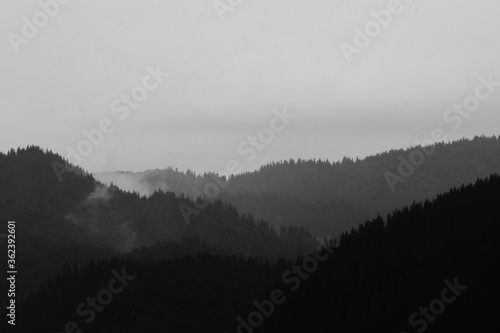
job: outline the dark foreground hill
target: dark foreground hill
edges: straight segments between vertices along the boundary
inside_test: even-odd
[[[246,332],[491,332],[497,329],[496,315],[500,309],[499,265],[500,259],[500,177],[496,175],[469,185],[454,189],[432,201],[417,203],[393,212],[385,220],[380,216],[343,235],[338,245],[332,244],[305,258],[298,258],[294,264],[280,260],[275,264],[228,256],[199,255],[167,261],[153,262],[120,259],[89,264],[82,269],[67,270],[19,307],[20,313],[30,313],[30,319],[19,315],[20,329],[24,332],[55,330],[60,333],[65,325],[76,325],[88,332]],[[111,288],[117,292],[115,296],[105,290]]]
[[[264,328],[258,332],[481,332],[497,331],[496,315],[500,309],[499,299],[500,257],[500,177],[495,175],[470,185],[457,188],[431,202],[427,201],[396,211],[384,220],[380,217],[364,224],[355,231],[343,235],[339,247],[302,285],[296,292],[289,292],[287,302],[276,308],[274,315],[265,321]],[[281,282],[275,287],[290,290],[289,286]]]

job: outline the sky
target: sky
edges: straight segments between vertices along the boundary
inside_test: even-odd
[[[441,128],[449,140],[478,135],[499,135],[500,86],[483,86],[484,79],[500,83],[500,2],[493,0],[401,0],[398,7],[393,0],[204,0],[72,0],[65,4],[41,0],[51,15],[41,14],[41,4],[35,0],[1,0],[0,8],[0,151],[35,144],[68,157],[68,147],[78,153],[79,144],[86,139],[83,133],[99,129],[103,121],[108,133],[96,134],[86,155],[77,163],[91,172],[118,170],[140,171],[170,166],[200,172],[224,170],[230,161],[236,161],[243,171],[254,170],[267,163],[291,158],[340,160],[344,156],[360,158],[395,148],[405,148],[430,137],[434,129]],[[473,103],[478,85],[483,85],[478,106],[457,121],[458,113],[446,113],[454,104]],[[365,44],[354,43],[358,32],[376,26]],[[120,98],[135,91],[138,99],[129,106]],[[263,137],[252,155],[248,136],[258,137]],[[284,110],[291,116],[285,122],[273,119]],[[358,51],[346,58],[346,44]],[[375,20],[372,11],[379,13],[380,24]],[[269,130],[272,122],[280,131]],[[151,73],[161,72],[156,81]]]

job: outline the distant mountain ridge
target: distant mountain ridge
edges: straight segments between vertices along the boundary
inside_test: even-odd
[[[500,136],[477,136],[472,139],[464,139],[448,143],[440,143],[424,148],[419,146],[406,149],[393,150],[361,159],[344,158],[342,161],[334,162],[319,160],[291,160],[268,164],[253,172],[232,176],[225,187],[220,189],[222,194],[217,197],[233,205],[241,212],[251,214],[274,225],[289,224],[301,225],[307,227],[314,233],[324,236],[328,235],[337,236],[344,231],[349,230],[377,214],[384,215],[396,208],[418,201],[433,198],[437,195],[453,187],[471,183],[478,179],[500,172]],[[108,173],[94,174],[97,179],[138,189],[146,193],[159,188],[190,196],[203,193],[205,185],[214,182],[214,174],[197,175],[190,171],[183,173],[170,168],[165,170],[152,170],[142,173]],[[404,160],[409,162],[415,152],[424,156],[425,160],[418,166],[411,166],[415,169],[409,177],[399,175],[398,170]],[[404,181],[393,184],[393,192],[387,178],[388,172],[400,177]],[[433,150],[430,156],[423,152]]]
[[[389,210],[433,197],[455,186],[471,183],[479,178],[483,178],[500,171],[500,136],[496,137],[475,136],[472,140],[464,139],[448,143],[438,143],[431,146],[434,150],[431,156],[426,156],[423,164],[415,168],[413,174],[405,179],[404,183],[397,184],[393,194],[384,174],[388,171],[396,174],[401,161],[398,157],[408,160],[413,151],[421,151],[422,147],[394,150],[356,160],[345,158],[340,162],[333,163],[319,160],[293,160],[269,164],[260,168],[260,170],[232,177],[226,191],[233,193],[249,192],[254,193],[274,193],[294,196],[306,200],[345,200],[369,208]]]

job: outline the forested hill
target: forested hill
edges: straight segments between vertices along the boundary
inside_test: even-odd
[[[295,263],[282,261],[272,264],[251,258],[244,259],[227,256],[198,255],[153,263],[141,261],[117,259],[92,263],[81,269],[66,269],[18,308],[34,315],[30,320],[21,320],[23,332],[42,331],[61,331],[71,320],[86,332],[186,332],[368,332],[493,332],[497,329],[496,315],[500,309],[498,301],[500,294],[498,264],[500,260],[500,177],[496,175],[471,185],[455,188],[435,200],[417,203],[394,212],[384,219],[380,216],[343,235],[338,246],[334,244],[308,258],[298,258]],[[84,302],[87,296],[98,294],[119,271],[128,277],[121,292],[113,296],[112,302],[97,312]],[[75,309],[82,304],[79,314]]]
[[[455,186],[471,183],[478,179],[500,172],[500,137],[476,137],[472,140],[464,139],[449,143],[438,143],[424,149],[432,153],[428,155],[419,147],[395,150],[356,160],[345,158],[341,161],[333,163],[319,160],[293,160],[274,163],[261,167],[258,171],[235,176],[231,178],[226,190],[233,193],[249,192],[254,193],[274,193],[294,196],[308,201],[323,200],[345,200],[369,209],[384,210],[395,209],[413,202],[428,199],[446,191]],[[407,168],[402,168],[403,174],[399,174],[398,169],[402,160],[418,162],[419,156],[425,156],[421,165],[410,165],[415,170],[407,176]],[[402,178],[404,182],[393,182],[394,193],[385,178],[387,171]]]
[[[358,160],[346,158],[341,161],[333,163],[319,160],[293,160],[274,163],[264,166],[258,171],[232,177],[224,191],[229,194],[222,196],[225,201],[231,203],[241,212],[253,214],[272,223],[281,223],[285,220],[293,224],[307,226],[315,234],[338,236],[340,232],[356,228],[359,224],[377,214],[385,215],[396,208],[426,199],[431,199],[453,187],[472,183],[478,179],[500,172],[500,137],[482,137],[465,139],[449,143],[439,143],[429,147],[419,147],[402,150],[393,150]],[[418,161],[418,155],[425,157],[421,165],[414,165],[410,162]],[[276,207],[290,207],[285,211]]]
[[[227,192],[223,192],[219,197],[222,201],[229,203],[238,208],[239,212],[252,214],[275,225],[298,225],[307,226],[312,233],[325,237],[329,235],[334,238],[338,237],[342,233],[377,215],[377,209],[368,209],[362,206],[343,200],[333,200],[325,201],[319,200],[313,201],[309,201],[289,195],[282,195],[274,193],[252,193],[248,192],[235,194]]]
[[[479,180],[473,184],[454,189],[432,201],[417,203],[394,212],[385,219],[380,217],[362,225],[355,231],[342,235],[339,248],[294,292],[290,293],[286,303],[279,307],[260,332],[489,332],[498,330],[497,314],[500,309],[499,265],[500,257],[500,176],[494,175],[484,180]],[[280,281],[274,288],[290,289]]]
[[[5,154],[0,154],[0,215],[4,219],[16,221],[18,257],[20,290],[28,290],[35,284],[59,270],[63,263],[83,263],[93,258],[108,257],[112,254],[131,250],[136,247],[153,245],[160,241],[180,243],[184,239],[197,238],[211,246],[215,246],[231,253],[274,259],[281,256],[292,257],[310,250],[314,247],[312,236],[303,228],[288,226],[280,235],[264,221],[255,220],[251,215],[240,215],[233,206],[217,201],[212,202],[187,218],[188,212],[196,206],[192,200],[178,197],[173,193],[156,192],[149,198],[141,197],[137,194],[125,192],[114,186],[109,187],[97,182],[91,174],[67,172],[59,182],[53,167],[54,161],[64,166],[65,162],[60,156],[33,146],[22,149],[12,150]]]
[[[218,187],[222,193],[217,198],[232,204],[242,213],[248,213],[273,225],[290,224],[305,226],[315,234],[337,236],[343,231],[349,230],[377,214],[385,215],[392,210],[415,201],[431,199],[455,186],[471,183],[478,179],[500,172],[500,136],[487,137],[481,136],[448,143],[438,143],[429,147],[419,147],[395,150],[356,160],[345,158],[341,161],[333,162],[322,160],[292,160],[273,163],[262,167],[257,171],[234,176],[225,186]],[[190,171],[184,173],[170,168],[163,170],[151,170],[140,173],[119,172],[96,174],[97,179],[107,182],[114,182],[121,187],[135,189],[145,194],[151,193],[156,189],[170,190],[190,196],[203,195],[205,187],[208,183],[217,184],[212,174],[197,175]],[[422,164],[414,166],[410,161],[419,162],[419,156],[423,156]]]

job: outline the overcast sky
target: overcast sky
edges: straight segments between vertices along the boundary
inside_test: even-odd
[[[59,9],[33,37],[18,45],[19,52],[15,53],[9,32],[22,36],[23,16],[33,23],[33,15],[42,9],[36,0],[0,0],[0,151],[35,144],[66,156],[66,146],[75,148],[84,137],[81,131],[97,128],[102,119],[109,118],[115,127],[80,165],[91,171],[120,170],[145,170],[170,166],[202,172],[222,170],[229,160],[236,160],[247,171],[271,161],[298,157],[340,159],[344,156],[362,157],[390,149],[407,147],[429,136],[435,128],[442,128],[450,139],[486,134],[500,134],[500,89],[479,104],[479,108],[456,129],[442,119],[445,111],[474,93],[481,77],[493,76],[500,83],[500,4],[499,0],[401,0],[400,14],[392,14],[392,21],[348,63],[340,47],[342,42],[354,45],[355,26],[362,28],[373,19],[369,12],[386,9],[390,0],[245,0],[232,11],[224,12],[222,21],[211,0],[73,0]],[[238,151],[238,146],[248,137],[269,126],[275,108],[281,110],[285,107],[296,116],[250,163]],[[123,120],[111,110],[113,102],[143,82],[148,66],[153,69],[157,66],[170,74]]]

